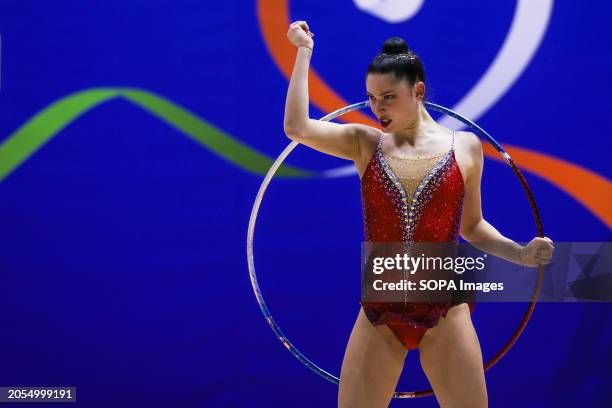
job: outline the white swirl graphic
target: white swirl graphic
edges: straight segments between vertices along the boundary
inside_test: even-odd
[[[400,23],[410,19],[419,12],[423,4],[424,0],[354,0],[354,3],[357,8],[363,11],[390,23]]]
[[[524,71],[540,46],[550,20],[554,0],[518,0],[509,32],[502,46],[486,72],[468,93],[455,105],[451,109],[469,118],[475,122],[491,108],[511,87]],[[391,3],[396,6],[401,1],[354,0],[356,4],[368,4],[367,12],[377,16],[387,13],[391,6],[384,6],[383,3]],[[325,177],[342,177],[356,174],[357,171],[353,164],[328,170],[321,173]],[[465,127],[462,123],[448,116],[442,116],[438,122],[442,125],[455,130],[460,130]],[[414,8],[417,12],[423,2],[417,1],[406,1],[405,13]],[[365,11],[365,6],[357,6]]]

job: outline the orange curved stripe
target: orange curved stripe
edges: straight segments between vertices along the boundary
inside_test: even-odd
[[[296,49],[288,40],[286,35],[289,24],[288,2],[284,0],[259,0],[257,6],[258,17],[265,45],[276,64],[287,79],[291,78],[296,53]],[[312,67],[309,71],[309,92],[310,100],[319,110],[328,113],[349,105],[344,99],[337,95],[335,91],[325,83]],[[341,120],[345,122],[360,123],[379,128],[377,122],[359,111],[354,111],[342,116]]]
[[[590,170],[567,161],[544,154],[515,146],[503,145],[504,148],[521,170],[528,171],[546,180],[568,194],[587,208],[600,220],[610,228],[612,228],[612,183],[606,178]],[[506,163],[493,146],[483,143],[483,151],[485,155],[494,160]]]
[[[568,194],[583,205],[609,228],[612,228],[612,182],[607,178],[592,171],[567,161],[548,155],[519,147],[504,144],[502,145],[520,169],[528,171],[546,180]],[[286,34],[290,21],[287,0],[257,0],[257,13],[261,32],[269,53],[284,76],[289,80],[293,69],[296,51],[294,46],[287,40]],[[311,68],[309,72],[309,89],[310,101],[322,111],[328,113],[351,104],[342,98]],[[360,123],[380,128],[376,122],[366,115],[358,111],[353,111],[338,119],[344,122]],[[483,143],[485,155],[492,160],[505,161],[493,147]]]

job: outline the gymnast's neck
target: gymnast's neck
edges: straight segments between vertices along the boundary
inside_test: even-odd
[[[419,108],[417,114],[412,122],[407,122],[405,126],[393,132],[393,137],[397,144],[408,144],[414,147],[415,146],[425,144],[433,136],[431,135],[439,134],[443,127],[436,122],[430,115],[423,103],[419,103]]]

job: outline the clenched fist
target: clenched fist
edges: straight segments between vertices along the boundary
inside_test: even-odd
[[[520,255],[521,264],[524,266],[536,267],[541,265],[550,264],[554,248],[553,241],[546,237],[536,237],[522,248]]]
[[[312,38],[314,35],[310,30],[306,22],[307,21],[297,21],[292,23],[289,27],[288,31],[287,36],[290,42],[297,47],[302,46],[308,47],[312,50],[314,46],[314,42]]]

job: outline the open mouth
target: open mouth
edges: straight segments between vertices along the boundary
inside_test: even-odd
[[[391,120],[389,119],[380,119],[381,126],[384,128],[387,128],[391,122]]]

